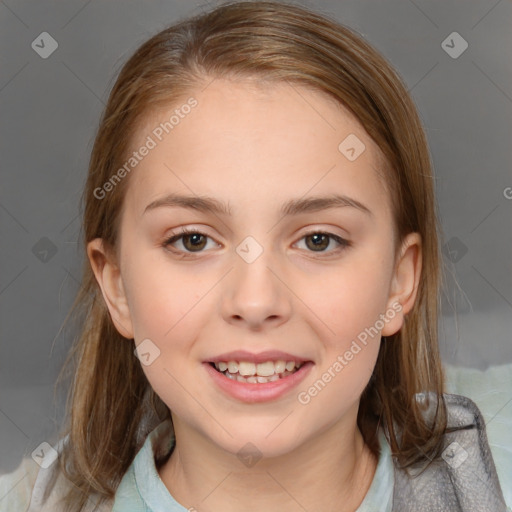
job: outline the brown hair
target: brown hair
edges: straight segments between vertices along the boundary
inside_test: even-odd
[[[412,231],[422,235],[422,270],[416,302],[398,333],[383,339],[374,372],[361,398],[357,422],[366,443],[377,456],[379,452],[376,434],[379,426],[384,424],[393,453],[403,469],[439,457],[446,425],[446,411],[443,396],[443,376],[437,341],[438,302],[441,263],[431,161],[423,128],[415,107],[404,84],[388,62],[357,34],[330,18],[292,4],[261,1],[229,3],[164,29],[143,44],[123,66],[109,96],[92,151],[84,197],[85,209],[83,223],[85,244],[99,237],[115,250],[118,225],[129,175],[100,201],[94,194],[122,166],[138,128],[157,106],[173,104],[199,86],[219,77],[288,82],[326,93],[352,112],[387,158],[385,176],[393,207],[397,254],[405,236]],[[135,346],[120,335],[114,327],[89,263],[86,259],[82,286],[72,311],[80,310],[81,333],[65,364],[73,380],[68,397],[68,420],[62,435],[70,435],[60,461],[62,471],[74,485],[66,498],[67,510],[80,511],[93,492],[103,499],[111,498],[149,431],[159,422],[170,417],[170,411],[151,388],[133,351]],[[436,417],[428,423],[414,394],[429,391],[439,398]]]

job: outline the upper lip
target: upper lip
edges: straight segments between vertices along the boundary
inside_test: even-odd
[[[258,353],[253,353],[243,350],[235,351],[224,353],[207,360],[206,362],[216,363],[221,362],[238,361],[251,362],[256,364],[265,362],[282,360],[287,362],[290,361],[294,361],[298,363],[302,363],[310,361],[309,359],[300,357],[289,353],[275,350],[269,350]]]

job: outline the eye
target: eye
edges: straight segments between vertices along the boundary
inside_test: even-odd
[[[323,253],[334,253],[351,246],[351,242],[339,236],[332,233],[320,231],[311,231],[303,236],[300,240],[305,240],[307,248],[312,252]],[[207,235],[197,230],[182,228],[179,234],[175,234],[168,238],[163,243],[164,247],[172,246],[180,241],[184,249],[180,248],[173,252],[190,253],[198,253],[203,251],[207,244],[207,239],[211,238]],[[333,250],[325,251],[330,245],[333,240],[339,246]]]
[[[311,231],[303,236],[300,240],[305,240],[307,248],[312,250],[312,252],[328,252],[330,253],[339,251],[351,246],[351,242],[339,236],[332,233],[320,231]],[[333,239],[339,246],[333,250],[326,251]]]
[[[169,238],[166,239],[163,243],[164,247],[175,244],[176,242],[180,241],[185,249],[184,251],[180,248],[178,252],[189,252],[193,253],[196,252],[200,252],[204,249],[207,244],[205,240],[211,237],[201,232],[196,230],[192,230],[185,228],[181,228],[181,233],[173,235]]]

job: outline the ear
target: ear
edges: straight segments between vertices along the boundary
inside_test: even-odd
[[[403,325],[405,315],[413,308],[417,295],[422,266],[422,253],[421,236],[417,233],[409,233],[404,240],[401,249],[395,268],[390,289],[390,295],[388,300],[386,312],[393,311],[397,313],[385,325],[381,332],[382,336],[390,336],[398,332]],[[387,313],[388,318],[391,318]]]
[[[104,242],[100,237],[91,241],[87,245],[87,254],[96,279],[101,289],[103,297],[107,306],[112,320],[119,333],[124,337],[129,339],[133,339],[133,328],[127,301],[119,267],[111,250],[108,250]]]

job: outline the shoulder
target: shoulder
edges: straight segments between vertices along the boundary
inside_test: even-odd
[[[0,512],[6,512],[15,510],[24,511],[28,509],[31,499],[32,492],[37,475],[39,467],[32,459],[23,459],[17,469],[11,473],[0,475]]]
[[[73,485],[61,472],[57,457],[62,449],[62,441],[55,447],[48,446],[48,453],[53,454],[50,458],[45,454],[40,465],[30,457],[23,458],[17,469],[13,472],[0,476],[0,512],[60,512],[62,508],[61,501]],[[111,503],[104,504],[100,507],[96,507],[92,500],[88,501],[84,512],[109,512],[112,507]]]
[[[468,397],[477,407],[482,416],[489,446],[506,503],[512,510],[512,437],[510,433],[512,429],[512,364],[492,366],[484,370],[460,367],[444,364],[446,379],[446,392]]]
[[[443,437],[442,453],[426,466],[422,463],[405,470],[395,465],[395,478],[393,500],[393,512],[406,512],[417,506],[420,510],[427,502],[432,509],[462,512],[505,512],[507,502],[504,498],[502,488],[491,453],[486,434],[485,421],[479,408],[471,398],[462,395],[443,393],[443,399],[446,405],[447,417],[447,430]],[[416,394],[416,399],[423,404],[422,409],[426,419],[430,420],[436,413],[438,404],[436,395],[432,392]]]

